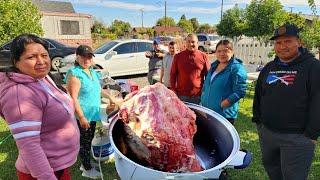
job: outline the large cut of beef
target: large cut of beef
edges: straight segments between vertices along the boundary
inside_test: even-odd
[[[119,117],[124,123],[125,141],[138,160],[147,166],[159,170],[169,172],[196,172],[202,170],[199,162],[196,157],[193,142],[193,137],[196,132],[197,128],[195,123],[196,117],[195,113],[186,106],[175,94],[160,83],[146,87],[132,94],[129,94],[125,101],[120,108],[119,113]]]

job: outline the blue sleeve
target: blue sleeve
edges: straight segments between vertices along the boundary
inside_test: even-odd
[[[229,102],[232,104],[236,103],[238,101],[245,96],[246,91],[247,87],[247,74],[245,69],[242,64],[240,64],[231,72],[232,80],[232,88],[233,92],[228,98]]]
[[[67,82],[67,79],[69,75],[71,75],[79,79],[80,81],[82,79],[81,72],[78,68],[72,68],[68,70],[65,77],[64,81]]]

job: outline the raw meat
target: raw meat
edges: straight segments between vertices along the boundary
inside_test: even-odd
[[[129,94],[125,101],[120,108],[119,113],[119,117],[124,123],[125,139],[129,147],[139,160],[141,162],[147,166],[159,170],[167,172],[194,172],[201,171],[202,169],[199,162],[196,157],[193,144],[193,137],[196,132],[197,128],[195,123],[196,117],[195,113],[191,110],[170,90],[160,83],[156,83],[155,85],[148,86],[132,94]]]

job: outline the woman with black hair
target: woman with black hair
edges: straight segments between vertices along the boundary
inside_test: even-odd
[[[238,109],[238,101],[245,96],[247,86],[246,81],[247,78],[246,71],[240,59],[234,57],[233,48],[232,43],[228,40],[222,40],[217,43],[216,49],[216,54],[217,60],[211,64],[211,67],[205,79],[204,85],[202,90],[201,101],[201,105],[213,110],[221,115],[226,118],[232,125],[237,117]]]
[[[58,179],[69,180],[71,177],[68,168],[76,162],[79,149],[79,132],[74,114],[74,108],[72,100],[69,95],[59,89],[53,81],[48,75],[51,66],[48,51],[48,44],[38,36],[30,34],[23,34],[18,36],[12,41],[11,48],[11,57],[14,67],[11,71],[5,72],[0,72],[0,114],[5,120],[16,142],[19,153],[16,163],[17,175],[19,180],[29,180],[33,179],[44,180],[54,180]]]

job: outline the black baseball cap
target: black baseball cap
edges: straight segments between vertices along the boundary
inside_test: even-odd
[[[282,36],[295,36],[299,38],[299,32],[300,30],[296,25],[292,24],[286,24],[282,26],[281,26],[275,30],[274,35],[274,36],[270,38],[270,40],[274,40],[279,37]]]
[[[76,55],[85,56],[91,55],[94,56],[94,55],[93,51],[91,47],[86,45],[80,45],[76,50]]]

